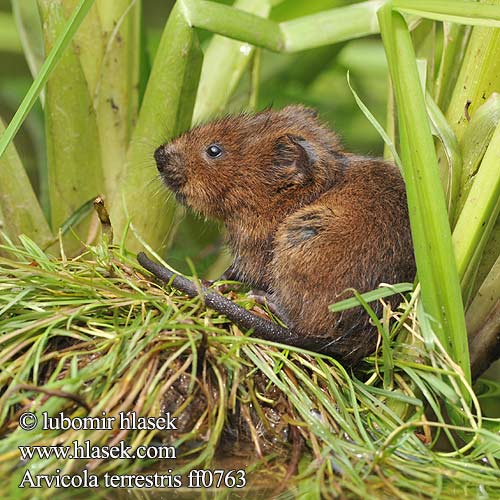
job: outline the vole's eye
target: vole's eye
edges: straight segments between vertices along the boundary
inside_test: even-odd
[[[207,155],[212,158],[216,158],[221,156],[223,152],[222,148],[219,145],[215,144],[211,144],[206,150]]]

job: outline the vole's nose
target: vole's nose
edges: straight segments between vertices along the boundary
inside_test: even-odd
[[[155,149],[154,156],[159,172],[162,173],[168,165],[170,161],[171,155],[170,149],[168,145],[163,145]]]
[[[186,182],[186,177],[182,163],[182,158],[178,151],[176,145],[170,144],[159,146],[154,152],[154,156],[160,176],[164,183],[172,190],[176,193],[180,191]]]

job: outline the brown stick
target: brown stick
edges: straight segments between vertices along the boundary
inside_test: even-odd
[[[157,277],[192,298],[201,295],[206,306],[224,315],[239,327],[248,330],[252,330],[257,337],[267,340],[334,356],[338,358],[338,343],[345,339],[341,338],[330,338],[306,336],[299,335],[292,330],[281,326],[263,318],[257,316],[217,293],[211,291],[203,286],[198,287],[190,280],[182,276],[177,275],[168,269],[150,260],[144,253],[140,252],[137,257],[140,264]]]

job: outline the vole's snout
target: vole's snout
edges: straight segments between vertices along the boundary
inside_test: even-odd
[[[168,150],[168,146],[162,145],[155,150],[154,155],[155,160],[157,165],[157,167],[160,173],[163,173],[169,162],[169,159],[170,155]]]
[[[183,164],[182,157],[175,149],[173,145],[162,145],[155,150],[154,155],[158,170],[160,173],[161,177],[167,186],[176,193],[180,191],[186,182],[186,177]]]

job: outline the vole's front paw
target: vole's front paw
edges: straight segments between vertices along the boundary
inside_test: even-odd
[[[215,281],[203,279],[200,279],[201,284],[205,287],[208,288],[212,287],[212,286],[214,282]]]
[[[246,296],[253,300],[258,304],[263,305],[268,307],[272,314],[279,316],[281,316],[278,306],[273,302],[269,294],[264,291],[260,290],[251,290]]]
[[[231,291],[237,291],[241,287],[241,283],[224,283],[214,286],[215,280],[206,280],[202,279],[201,282],[205,287],[210,288],[215,291],[221,294],[225,294]]]

